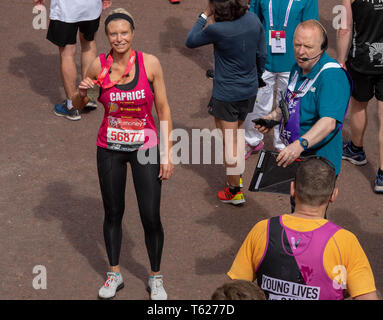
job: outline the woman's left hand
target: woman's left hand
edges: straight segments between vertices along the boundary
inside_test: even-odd
[[[78,87],[79,91],[79,94],[81,98],[85,98],[87,95],[87,89],[92,88],[93,88],[95,84],[91,78],[87,77],[88,78],[83,79],[80,83]]]
[[[160,169],[159,176],[160,180],[168,180],[172,176],[174,169],[174,165],[170,162],[166,163],[161,163],[160,165]]]

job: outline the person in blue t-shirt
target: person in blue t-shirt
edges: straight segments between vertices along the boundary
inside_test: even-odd
[[[265,71],[262,77],[266,85],[258,91],[257,101],[252,112],[249,114],[244,123],[246,146],[246,159],[250,157],[252,153],[263,148],[263,134],[256,130],[251,120],[265,116],[272,111],[274,99],[274,87],[276,87],[276,103],[278,104],[281,97],[281,93],[286,90],[291,69],[295,62],[293,43],[293,37],[295,29],[299,23],[312,19],[318,20],[318,0],[302,0],[298,1],[294,0],[252,0],[250,6],[250,11],[256,13],[264,26],[267,45],[267,57]],[[285,147],[279,137],[279,127],[274,127],[274,148],[279,151]]]
[[[248,113],[252,111],[258,90],[258,79],[263,75],[266,58],[266,46],[264,30],[259,18],[253,13],[248,12],[248,3],[244,0],[209,0],[208,6],[200,16],[188,35],[186,41],[186,47],[194,48],[209,44],[214,44],[215,74],[213,84],[213,90],[208,111],[215,119],[216,127],[222,131],[225,150],[225,163],[227,171],[227,177],[228,187],[218,193],[218,199],[225,203],[240,204],[246,202],[240,187],[240,175],[244,169],[244,149],[245,143],[242,129],[244,121]],[[209,16],[213,23],[205,27]]]
[[[285,99],[290,115],[288,122],[281,121],[281,138],[287,146],[280,152],[277,158],[278,165],[286,167],[302,155],[317,154],[331,161],[335,167],[336,175],[340,174],[342,155],[342,136],[341,131],[351,92],[351,86],[346,73],[337,62],[326,53],[327,45],[327,35],[323,26],[317,20],[308,20],[298,25],[295,32],[293,43],[296,63],[292,68]],[[278,121],[282,118],[282,111],[278,108],[263,118]],[[265,126],[255,125],[262,134],[271,130]]]

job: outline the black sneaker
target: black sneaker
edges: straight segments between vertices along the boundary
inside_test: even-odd
[[[88,111],[94,110],[96,109],[98,105],[97,106],[97,101],[91,100],[90,100],[86,106],[83,108],[86,110],[90,110]]]
[[[383,193],[383,176],[382,173],[380,176],[378,172],[376,178],[375,182],[374,191],[377,193]]]
[[[360,166],[363,165],[367,164],[367,161],[365,151],[363,150],[359,152],[356,152],[352,151],[351,146],[351,141],[350,141],[346,144],[345,144],[343,148],[342,159],[350,161],[352,164]]]
[[[80,116],[79,110],[75,109],[74,107],[70,109],[67,108],[67,102],[65,99],[65,102],[61,104],[55,104],[54,107],[54,113],[58,116],[64,117],[70,120],[76,121],[81,119],[81,114]]]

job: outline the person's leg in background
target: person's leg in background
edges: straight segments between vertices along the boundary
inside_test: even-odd
[[[79,36],[81,48],[81,68],[82,78],[85,79],[86,71],[97,57],[97,49],[96,40],[95,40],[99,26],[100,18],[90,21],[85,21],[80,23],[79,32]],[[86,109],[92,110],[97,108],[97,101],[92,100],[86,105]]]
[[[97,57],[97,49],[96,42],[95,40],[89,41],[84,38],[84,34],[80,32],[79,35],[81,47],[81,68],[82,78],[85,78],[86,72],[92,63]]]
[[[368,101],[359,101],[352,97],[351,97],[348,111],[350,119],[351,135],[351,140],[344,146],[342,158],[349,161],[355,165],[365,165],[367,162],[366,155],[363,146],[364,135],[366,130],[368,121],[367,118],[367,109]]]
[[[59,47],[60,61],[60,68],[62,81],[64,89],[66,96],[66,101],[62,104],[56,104],[54,107],[55,114],[59,116],[64,116],[70,120],[80,120],[81,117],[78,111],[72,105],[71,97],[75,94],[76,90],[77,70],[75,61],[76,51],[76,44],[69,44],[63,47]]]
[[[378,134],[379,152],[379,166],[375,182],[374,190],[378,193],[383,193],[383,100],[378,100],[378,108],[379,128]]]
[[[262,118],[268,114],[272,111],[274,95],[274,87],[276,79],[275,74],[267,71],[265,71],[262,76],[262,78],[265,82],[266,86],[258,90],[257,99],[252,112],[248,114],[243,124],[243,127],[245,131],[245,136],[246,146],[245,153],[246,151],[245,159],[248,159],[252,153],[261,150],[263,147],[263,134],[258,131],[254,126],[253,119]]]
[[[367,107],[368,103],[374,96],[374,88],[373,77],[360,73],[352,69],[351,65],[347,65],[347,68],[354,82],[353,92],[349,104],[348,115],[350,120],[351,132],[351,141],[347,142],[343,149],[342,159],[347,160],[353,164],[361,166],[367,163],[366,155],[363,146],[364,135],[367,127]]]
[[[73,96],[76,91],[77,70],[75,61],[76,49],[76,45],[67,45],[59,48],[60,58],[60,68],[62,80],[66,96],[68,100]]]
[[[279,103],[282,98],[282,96],[285,92],[287,88],[290,72],[282,72],[277,74],[276,81],[276,105],[277,109],[279,107]],[[273,144],[274,142],[274,147],[277,151],[281,151],[286,147],[283,143],[280,138],[280,126],[278,125],[274,127],[274,137]]]
[[[60,104],[55,104],[54,108],[54,112],[57,116],[61,116],[71,120],[80,120],[81,118],[79,111],[72,106],[71,96],[72,97],[76,90],[77,71],[75,62],[76,50],[76,41],[78,30],[78,23],[67,23],[57,20],[51,20],[48,28],[47,39],[57,46],[59,50],[60,62],[60,71],[62,82],[66,96],[65,102]]]
[[[241,159],[241,154],[243,156],[244,137],[243,132],[243,121],[239,121],[231,122],[215,118],[216,127],[222,131],[224,151],[224,159],[226,171],[228,186],[222,191],[218,192],[218,198],[225,203],[231,203],[235,205],[241,204],[245,202],[244,196],[241,190],[241,165],[244,159]]]
[[[363,147],[364,136],[367,126],[368,122],[367,115],[367,108],[368,102],[361,101],[357,101],[354,97],[351,98],[350,107],[351,132],[352,140],[353,144],[358,147]]]
[[[79,34],[81,46],[81,69],[82,77],[84,80],[86,73],[87,69],[88,69],[97,56],[97,49],[96,42],[95,40],[91,41],[89,41],[85,39],[83,34],[80,32]],[[97,108],[97,101],[92,100],[86,105],[86,109],[90,109],[91,110]]]

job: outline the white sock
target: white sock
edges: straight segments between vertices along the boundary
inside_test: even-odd
[[[73,107],[72,100],[67,99],[67,106],[68,110],[72,109]]]

